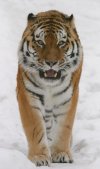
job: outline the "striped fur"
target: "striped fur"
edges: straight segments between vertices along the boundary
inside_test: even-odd
[[[70,17],[57,11],[46,11],[48,12],[43,12],[36,15],[29,14],[28,19],[28,23],[23,35],[22,39],[20,44],[18,53],[19,57],[17,81],[17,97],[23,126],[27,139],[29,148],[29,152],[28,157],[32,161],[37,165],[50,165],[50,162],[59,162],[64,163],[73,161],[71,153],[70,145],[71,141],[73,124],[75,116],[76,108],[78,99],[79,87],[79,82],[81,74],[82,66],[82,47],[74,24],[74,20],[72,14]]]

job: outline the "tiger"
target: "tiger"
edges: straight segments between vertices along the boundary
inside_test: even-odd
[[[73,14],[69,16],[66,14],[56,10],[50,10],[48,11],[40,12],[36,14],[29,13],[27,19],[27,25],[22,36],[19,46],[18,51],[18,61],[17,84],[17,97],[19,110],[21,118],[22,124],[26,137],[28,145],[28,158],[37,166],[49,166],[53,163],[72,163],[73,161],[71,146],[72,146],[72,132],[76,111],[78,101],[79,91],[79,83],[81,75],[83,62],[83,49],[76,28]]]

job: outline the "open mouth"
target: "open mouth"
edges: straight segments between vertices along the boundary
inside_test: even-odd
[[[50,69],[44,72],[42,71],[39,72],[41,78],[50,79],[55,80],[60,78],[61,76],[61,71],[58,71],[58,72],[52,69]]]

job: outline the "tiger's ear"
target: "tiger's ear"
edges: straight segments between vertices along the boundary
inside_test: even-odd
[[[67,22],[70,22],[68,23],[72,26],[73,30],[75,28],[74,19],[74,15],[72,13],[70,16],[66,15],[65,16]]]
[[[29,13],[27,19],[29,21],[33,21],[36,17],[33,13]]]
[[[68,19],[70,22],[75,19],[74,18],[73,14],[72,13],[68,18]]]
[[[69,23],[73,29],[74,27],[75,29],[74,18],[73,14],[72,13],[68,18]]]

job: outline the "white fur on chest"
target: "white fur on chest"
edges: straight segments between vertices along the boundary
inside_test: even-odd
[[[52,110],[53,106],[52,99],[52,89],[50,88],[46,88],[44,94],[44,105],[45,109],[50,110]]]
[[[62,109],[63,112],[65,110],[63,110],[66,106],[66,103],[64,107],[63,104],[63,103],[70,99],[72,94],[73,89],[71,84],[70,83],[71,79],[71,75],[70,75],[66,76],[66,77],[62,83],[58,83],[57,85],[51,86],[53,85],[48,86],[48,85],[41,88],[41,85],[40,88],[35,87],[37,86],[33,86],[33,84],[29,81],[25,81],[25,85],[28,89],[34,93],[34,92],[40,95],[43,95],[44,99],[44,106],[41,106],[45,108],[44,109],[48,110],[52,110],[54,115],[58,110],[57,109],[58,106],[59,108],[60,113],[61,111],[61,107]],[[45,112],[43,114],[45,117]],[[31,104],[32,105],[33,105],[32,101]],[[67,86],[68,88],[66,91]],[[65,88],[65,92],[64,90]]]
[[[45,90],[45,96],[44,94],[45,101],[44,110],[45,108],[45,114],[44,114],[46,121],[45,123],[47,131],[47,136],[49,139],[47,140],[52,139],[49,142],[49,144],[52,144],[52,140],[54,142],[56,138],[56,134],[54,133],[59,133],[60,129],[60,125],[61,121],[63,121],[69,109],[70,103],[70,101],[69,101],[72,96],[73,88],[71,84],[70,85],[71,79],[71,75],[70,75],[65,78],[65,80],[61,84],[54,87],[47,87]],[[62,91],[67,88],[67,87],[69,88],[63,92]],[[47,109],[48,111],[47,113],[46,111]],[[58,92],[58,96],[57,94]],[[64,103],[66,104],[63,104]]]
[[[66,101],[70,99],[72,94],[73,88],[71,84],[70,86],[71,76],[70,74],[68,77],[66,77],[64,81],[59,85],[53,87],[51,86],[46,88],[44,94],[45,106],[44,104],[45,108],[46,109],[50,109],[50,110],[52,109],[53,111],[61,104]],[[67,88],[68,86],[68,89],[65,88]],[[65,89],[65,92],[64,90]]]

